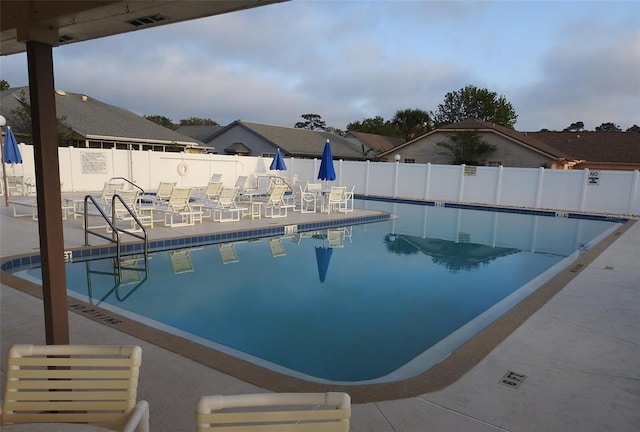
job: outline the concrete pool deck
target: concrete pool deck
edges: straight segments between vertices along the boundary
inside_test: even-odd
[[[522,303],[491,331],[481,334],[441,364],[448,364],[428,379],[441,382],[439,390],[377,402],[357,403],[364,395],[355,395],[351,431],[536,431],[597,430],[630,431],[640,429],[640,304],[640,224],[629,223],[581,257],[577,263]],[[264,388],[218,371],[198,362],[77,313],[69,313],[71,343],[137,344],[143,347],[143,361],[138,398],[148,400],[151,407],[151,428],[155,431],[195,431],[194,413],[196,400],[202,395],[265,392]],[[8,287],[4,273],[0,294],[0,321],[2,386],[7,349],[14,343],[44,343],[44,320],[41,300],[22,291]],[[39,248],[37,224],[29,218],[12,218],[11,209],[3,206],[0,212],[1,256],[32,253]],[[240,228],[247,224],[269,225],[283,221],[262,219],[222,224],[207,221],[194,227],[172,228],[157,227],[149,231],[154,238]],[[78,220],[64,221],[66,246],[71,248],[83,245],[84,237]],[[509,371],[526,376],[518,387],[509,386],[501,381]],[[385,398],[396,389],[399,394],[416,383],[404,382],[389,384]],[[291,224],[308,215],[292,214],[286,221]],[[323,219],[328,215],[312,215]]]

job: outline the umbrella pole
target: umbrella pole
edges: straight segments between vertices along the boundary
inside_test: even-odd
[[[5,206],[8,207],[8,186],[7,181],[6,168],[4,158],[4,137],[1,144],[0,142],[0,150],[2,163],[3,179],[3,190],[5,198]]]

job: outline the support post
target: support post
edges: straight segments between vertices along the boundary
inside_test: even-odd
[[[68,309],[64,252],[63,224],[62,220],[59,163],[52,46],[37,41],[27,41],[27,54],[35,165],[40,249],[42,264],[43,301],[44,305],[46,344],[69,344]]]

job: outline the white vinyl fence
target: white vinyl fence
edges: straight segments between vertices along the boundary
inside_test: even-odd
[[[553,210],[561,212],[580,212],[632,216],[640,216],[640,171],[602,171],[491,167],[476,167],[459,165],[405,164],[400,163],[347,161],[337,160],[335,164],[337,179],[332,184],[355,188],[355,193],[359,195],[445,202],[466,203]],[[155,191],[160,181],[174,181],[181,187],[204,187],[214,173],[221,174],[224,184],[233,185],[238,176],[247,175],[249,184],[255,185],[259,176],[272,175],[303,180],[315,181],[320,165],[320,159],[304,159],[284,158],[288,169],[283,172],[269,171],[270,159],[258,157],[120,150],[112,149],[108,150],[65,147],[59,149],[61,183],[63,192],[88,192],[102,190],[105,181],[113,177],[125,177],[147,191]],[[22,165],[7,166],[7,175],[34,176],[33,147],[21,143],[20,147],[24,161]]]

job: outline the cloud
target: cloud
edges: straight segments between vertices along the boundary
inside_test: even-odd
[[[504,95],[519,115],[516,128],[523,130],[561,129],[580,119],[591,129],[609,120],[625,128],[639,122],[638,101],[640,97],[640,37],[637,27],[640,11],[624,2],[585,2],[578,8],[571,2],[295,1],[54,48],[56,87],[84,94],[141,114],[164,115],[176,121],[191,117],[210,118],[224,125],[236,119],[291,126],[305,113],[320,114],[328,125],[344,129],[348,123],[379,115],[389,120],[397,110],[412,108],[435,111],[446,94],[470,84]],[[2,75],[13,87],[27,84],[25,55],[2,57]]]
[[[548,51],[541,60],[542,72],[538,80],[521,88],[515,99],[521,119],[526,119],[526,124],[531,126],[527,130],[536,130],[544,127],[553,130],[561,130],[577,121],[583,121],[586,128],[591,130],[605,122],[613,122],[625,129],[640,122],[640,55],[640,30],[621,34],[615,27],[603,25],[592,21],[584,21],[567,29],[554,47]]]

